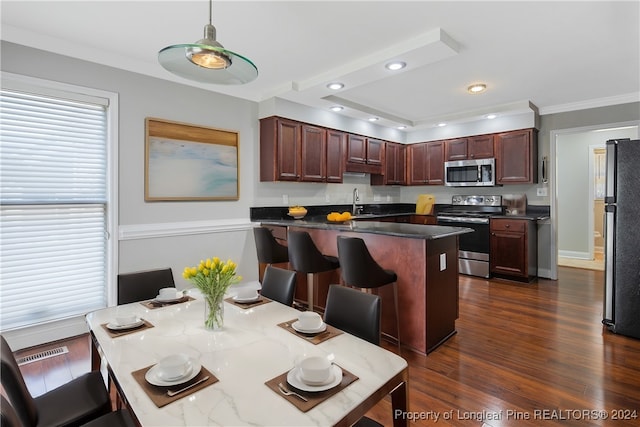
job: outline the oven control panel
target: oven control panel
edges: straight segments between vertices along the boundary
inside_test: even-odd
[[[452,205],[467,206],[502,206],[502,196],[498,195],[457,195],[452,197]]]

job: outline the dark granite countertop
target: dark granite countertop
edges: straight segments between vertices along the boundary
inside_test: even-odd
[[[269,225],[320,229],[346,231],[389,235],[393,236],[420,239],[433,240],[473,232],[471,228],[428,225],[421,225],[402,223],[355,220],[338,223],[318,222],[305,219],[299,220],[272,220],[267,219],[258,221],[264,225]]]

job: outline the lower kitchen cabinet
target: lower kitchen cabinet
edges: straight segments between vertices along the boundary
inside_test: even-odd
[[[490,222],[490,269],[493,276],[523,281],[528,281],[537,275],[537,235],[534,221],[524,219],[492,218]]]

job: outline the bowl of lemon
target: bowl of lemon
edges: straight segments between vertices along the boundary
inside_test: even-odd
[[[302,206],[297,205],[289,207],[288,211],[288,215],[294,218],[295,219],[300,219],[304,218],[307,213],[307,209]]]
[[[330,222],[338,223],[342,223],[348,221],[352,219],[352,216],[350,212],[346,211],[341,213],[339,212],[332,212],[327,215],[327,220]]]

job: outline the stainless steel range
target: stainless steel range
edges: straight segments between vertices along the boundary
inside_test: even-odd
[[[488,278],[490,277],[489,259],[490,255],[490,230],[489,222],[491,216],[504,215],[504,208],[502,204],[502,197],[498,195],[487,196],[477,195],[459,196],[452,196],[452,203],[449,207],[441,208],[437,213],[437,224],[442,225],[472,228],[475,232],[459,235],[459,273],[463,274]]]

